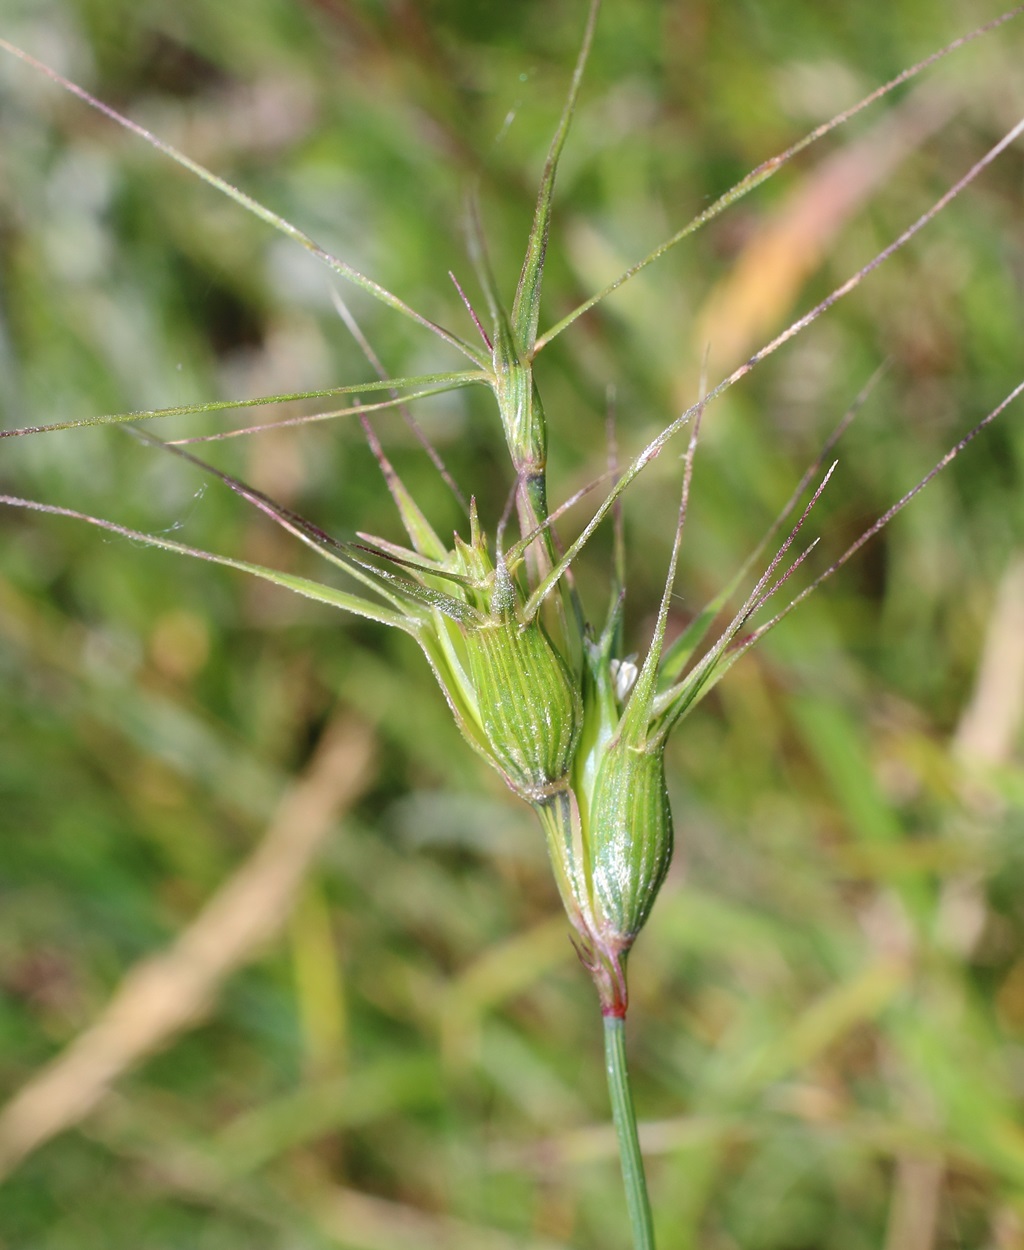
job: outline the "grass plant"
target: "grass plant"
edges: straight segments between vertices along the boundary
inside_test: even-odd
[[[909,658],[924,638],[919,564],[951,526],[929,522],[908,555],[888,554],[856,608],[840,601],[754,667],[717,682],[777,625],[875,537],[1021,394],[1000,318],[989,348],[1013,379],[979,406],[965,436],[946,422],[936,441],[948,449],[891,486],[891,425],[856,447],[885,505],[826,511],[841,469],[829,460],[855,414],[878,406],[895,373],[913,376],[908,351],[863,392],[831,435],[798,439],[781,421],[816,349],[853,377],[870,335],[812,350],[757,398],[776,420],[760,422],[733,396],[906,257],[1010,158],[1024,122],[1005,121],[986,142],[960,142],[969,156],[932,194],[920,186],[899,222],[837,275],[828,274],[802,313],[789,312],[790,290],[874,185],[954,111],[957,91],[919,88],[776,205],[776,224],[753,229],[731,278],[688,321],[689,360],[668,375],[651,372],[650,352],[666,334],[678,279],[647,289],[638,306],[618,294],[650,280],[700,228],[714,229],[814,145],[986,33],[994,42],[1012,32],[1004,17],[846,102],[803,138],[717,192],[664,242],[587,295],[571,292],[593,265],[594,230],[577,217],[558,252],[556,177],[580,105],[599,4],[591,4],[568,96],[549,146],[517,276],[511,284],[503,219],[500,254],[484,223],[521,201],[497,173],[475,173],[460,215],[472,276],[463,262],[440,263],[428,229],[410,236],[420,263],[454,280],[419,307],[187,152],[3,39],[1,47],[313,258],[366,306],[349,308],[349,294],[332,291],[330,314],[351,340],[350,374],[370,368],[370,381],[327,385],[307,361],[312,381],[252,397],[110,403],[112,415],[17,421],[0,433],[27,491],[0,495],[0,502],[65,522],[70,517],[118,537],[113,558],[73,590],[161,624],[122,703],[106,698],[97,720],[151,761],[153,803],[126,784],[128,824],[143,810],[143,880],[167,861],[180,888],[217,880],[215,828],[257,821],[273,807],[271,758],[288,772],[331,714],[324,691],[338,685],[407,777],[380,788],[361,816],[351,816],[289,922],[294,1011],[280,997],[280,968],[252,991],[259,1029],[276,1010],[303,1071],[298,1094],[276,1091],[273,1063],[241,1062],[259,1073],[267,1104],[184,1139],[112,1103],[110,1084],[181,1027],[269,931],[249,925],[217,958],[218,922],[258,909],[259,886],[280,862],[257,851],[245,885],[220,891],[166,961],[127,979],[100,1026],[86,1032],[0,1115],[0,1153],[10,1167],[97,1107],[99,1146],[159,1175],[161,1237],[175,1244],[176,1193],[211,1209],[211,1244],[232,1245],[254,1221],[316,1245],[622,1244],[605,1198],[585,1179],[547,1192],[537,1159],[507,1146],[464,1158],[472,1134],[441,1128],[454,1103],[501,1096],[511,1113],[503,1125],[558,1102],[577,1119],[580,1083],[569,1078],[555,1037],[567,1007],[544,999],[541,979],[557,967],[546,907],[534,915],[519,886],[497,896],[483,868],[488,831],[506,817],[498,793],[467,779],[456,732],[535,811],[578,956],[595,983],[605,1028],[605,1062],[634,1247],[970,1244],[979,1227],[993,1246],[1014,1244],[1022,1152],[1009,1110],[1017,918],[996,903],[1015,862],[994,849],[1019,818],[1019,713],[979,678],[973,703],[923,730],[907,712],[934,681],[949,640],[932,630],[930,662]],[[188,603],[188,575],[142,590],[122,566],[143,558],[122,540],[198,558],[342,610],[362,622],[338,647],[281,666],[227,653]],[[642,1009],[653,1027],[647,1098],[684,1089],[685,1112],[654,1125],[648,1151],[671,1160],[656,1187],[653,1220],[625,1055],[628,955],[667,879],[669,919],[646,945]],[[115,821],[46,819],[78,898],[91,864],[104,866],[97,896],[80,895],[109,918]],[[270,820],[265,847],[286,848],[311,809],[324,837],[339,804],[356,804],[350,782],[324,796],[324,775],[337,775],[336,755],[322,750]],[[45,663],[48,619],[40,603],[60,600],[59,579],[16,556],[6,593],[12,643]],[[71,439],[104,438],[101,470],[107,481],[122,463],[151,483],[128,514],[89,501],[118,495],[44,448]],[[380,626],[408,636],[425,656],[453,724],[439,729],[435,696],[380,658]],[[672,886],[673,812],[706,863],[703,883]],[[990,646],[1008,645],[1020,598],[1012,561],[991,616]],[[159,274],[180,299],[213,257],[185,235],[187,281],[165,260]],[[260,287],[221,291],[239,358],[245,359],[245,309]],[[30,1234],[59,1182],[36,1179],[11,1226]],[[71,387],[93,359],[83,338],[42,373]],[[799,783],[803,774],[821,779],[818,816],[791,797],[800,784],[766,784],[771,760]],[[735,722],[739,785],[702,779]],[[675,740],[698,734],[687,797],[673,804]],[[346,576],[338,587],[276,546],[286,533]],[[319,616],[276,617],[278,600],[253,600],[254,620],[287,621],[291,637],[322,631]],[[333,916],[350,916],[369,974],[347,971]],[[837,657],[872,651],[883,696],[858,693],[856,671]],[[206,733],[185,692],[209,682],[206,697],[232,715]],[[283,915],[316,844],[308,838],[272,904]],[[387,1040],[389,1022],[415,1021],[430,1042],[409,1053]],[[536,859],[502,839],[497,854],[512,876],[534,879]],[[570,292],[549,328],[542,323],[542,285],[553,273]],[[364,470],[374,461],[406,532],[400,543]],[[997,984],[984,993],[988,925],[1004,922]],[[562,1170],[603,1139],[555,1140],[549,1149]],[[144,494],[167,492],[179,519],[157,533]],[[436,872],[410,863],[407,839],[438,838]],[[987,517],[986,549],[1014,544],[1012,514]],[[301,489],[293,476],[293,440],[320,438]],[[606,402],[607,365],[585,336],[622,362],[626,387]],[[432,810],[411,776],[421,770],[454,786]],[[130,1042],[128,1025],[147,1001],[178,997]],[[273,419],[222,428],[225,409],[274,407]],[[695,583],[709,585],[704,606],[680,605],[680,560]],[[343,481],[340,526],[309,505]],[[14,920],[7,941],[22,946],[29,976],[41,945]],[[441,96],[424,110],[459,160]],[[232,497],[277,529],[238,531]],[[181,497],[182,468],[223,491]],[[173,1098],[188,1098],[187,1063],[166,1071]],[[272,450],[237,470],[227,459],[238,445]],[[966,1064],[985,1073],[970,1097],[953,1075]],[[190,985],[178,975],[191,959],[208,965],[208,981]],[[828,655],[831,682],[807,672],[806,654]],[[53,490],[78,483],[84,506],[52,502]],[[665,580],[650,594],[657,563],[635,549],[660,545]],[[387,353],[379,345],[383,310],[400,323]],[[818,381],[813,402],[836,399],[846,380]],[[343,1159],[331,1156],[338,1134],[366,1138]],[[419,948],[441,916],[441,947],[431,959]],[[444,1140],[453,1157],[442,1172],[425,1142]],[[1016,450],[1005,454],[1006,498],[1014,499]],[[959,1176],[981,1177],[985,1198],[960,1193]],[[256,1197],[255,1176],[275,1174],[274,1199]],[[266,356],[270,309],[259,318],[257,361]],[[257,768],[225,732],[260,745]],[[841,534],[816,567],[816,534]],[[602,140],[589,131],[589,162],[601,172]],[[630,165],[627,151],[604,170],[617,183]],[[870,1212],[854,1229],[840,1217],[848,1204]],[[182,808],[196,813],[196,833],[182,842]],[[887,674],[892,633],[905,671]],[[34,333],[26,309],[15,336],[23,347]],[[134,435],[106,462],[120,424]],[[874,728],[865,734],[853,709],[864,704]],[[390,147],[371,138],[367,153],[380,160]],[[741,507],[714,504],[730,486]],[[679,415],[636,417],[673,403]],[[119,351],[140,331],[125,321]],[[719,964],[730,968],[726,991],[717,986]],[[365,14],[355,27],[365,36],[374,24]]]

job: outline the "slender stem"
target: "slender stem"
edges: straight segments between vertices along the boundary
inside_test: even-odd
[[[614,1122],[619,1142],[621,1165],[633,1238],[634,1250],[655,1250],[654,1230],[642,1157],[637,1132],[634,1106],[628,1074],[625,1047],[625,1020],[616,1016],[604,1016],[606,1072]]]

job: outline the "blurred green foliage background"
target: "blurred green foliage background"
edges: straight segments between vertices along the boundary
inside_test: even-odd
[[[132,968],[176,940],[261,841],[331,724],[373,749],[286,921],[156,1055],[110,1068],[111,1091],[85,1116],[57,1107],[73,1124],[12,1168],[0,1192],[3,1250],[512,1247],[621,1247],[627,1237],[592,990],[570,947],[537,829],[463,744],[413,644],[222,570],[147,550],[68,519],[5,511],[0,524],[0,1083],[10,1096],[96,1023]],[[632,961],[631,1051],[660,1242],[668,1250],[1007,1250],[1024,1246],[1024,770],[1021,753],[1024,427],[1019,404],[968,450],[895,524],[731,674],[671,744],[671,780],[680,846],[674,871]],[[0,32],[254,195],[435,320],[472,334],[447,270],[478,300],[462,229],[464,195],[477,185],[495,267],[511,299],[544,155],[585,17],[579,0],[250,0],[245,6],[117,0],[1,0]],[[372,375],[331,306],[329,274],[300,250],[20,63],[0,59],[0,419],[8,427],[358,381]],[[602,471],[609,388],[624,456],[695,399],[706,347],[711,383],[866,262],[967,170],[1024,111],[1024,25],[1007,24],[856,119],[576,324],[537,363],[551,430],[555,499]],[[840,449],[840,467],[810,525],[820,570],[1021,379],[1024,312],[1024,156],[1018,143],[909,247],[708,411],[676,604],[678,629],[742,561],[856,393],[883,360],[890,365]],[[607,0],[558,186],[542,330],[670,234],[752,167],[996,9],[905,0],[870,6]],[[216,485],[108,427],[0,442],[0,489],[316,577],[310,555]],[[398,521],[354,420],[212,444],[209,457],[343,538],[363,529],[397,539]],[[421,405],[421,422],[492,527],[510,489],[496,415],[484,393],[465,392]],[[666,452],[626,502],[630,633],[643,650],[667,561],[681,463]],[[359,294],[344,293],[393,376],[458,366],[435,341]],[[443,534],[460,516],[398,415],[376,421],[388,453]],[[578,578],[596,616],[606,602],[608,536],[583,559]],[[230,412],[158,423],[162,436],[209,432],[249,420]],[[18,1155],[18,1124],[0,1111],[0,1156]]]

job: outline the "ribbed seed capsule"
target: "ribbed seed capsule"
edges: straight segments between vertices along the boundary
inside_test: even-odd
[[[663,749],[636,748],[623,736],[608,746],[596,776],[590,809],[589,830],[593,888],[598,926],[603,939],[615,938],[628,946],[646,921],[669,866],[673,847],[673,825],[665,778]]]
[[[564,664],[537,619],[523,626],[511,615],[506,619],[467,630],[464,642],[470,678],[476,693],[478,718],[494,760],[514,790],[528,798],[535,798],[569,772],[579,734],[582,712],[581,701]]]

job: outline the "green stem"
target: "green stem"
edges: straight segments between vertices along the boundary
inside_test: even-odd
[[[625,1047],[625,1020],[616,1016],[604,1016],[606,1072],[614,1122],[619,1143],[621,1166],[633,1236],[634,1250],[655,1250],[654,1230],[642,1157],[637,1132],[634,1106],[628,1074]]]

